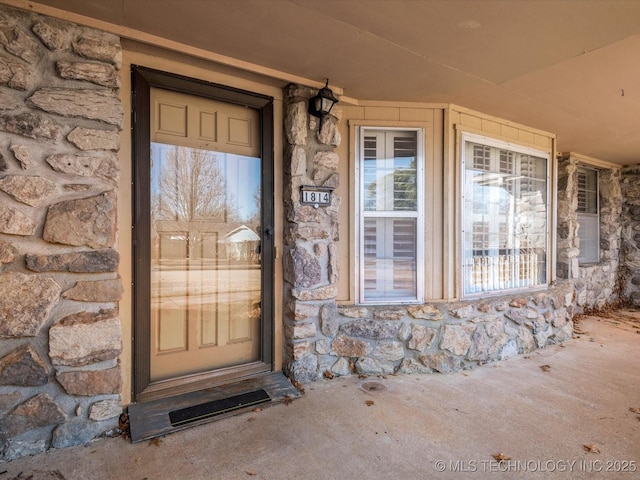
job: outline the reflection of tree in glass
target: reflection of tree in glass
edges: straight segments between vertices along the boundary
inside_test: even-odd
[[[155,217],[159,219],[184,220],[207,219],[230,222],[237,220],[238,214],[233,197],[226,189],[225,173],[215,152],[184,147],[174,146],[165,154],[161,160],[159,191],[153,195],[153,207],[156,212]]]
[[[416,160],[414,156],[407,168],[397,168],[394,177],[394,210],[417,210],[416,170]]]
[[[260,232],[261,212],[262,198],[260,188],[254,192],[253,199],[255,205],[252,214],[249,218],[245,218],[246,224],[256,232]]]
[[[401,165],[394,167],[393,171],[371,182],[367,186],[367,191],[366,200],[368,209],[375,209],[375,201],[378,190],[380,194],[389,193],[393,193],[393,208],[384,207],[384,210],[407,210],[412,211],[417,209],[416,159],[414,156],[406,167]],[[379,185],[386,186],[388,191],[392,186],[392,192],[385,192],[385,188],[379,188]],[[384,204],[387,205],[392,198],[384,199]]]

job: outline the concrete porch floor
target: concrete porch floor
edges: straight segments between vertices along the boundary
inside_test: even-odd
[[[621,311],[608,318],[587,317],[578,323],[578,334],[563,347],[555,345],[520,357],[470,370],[446,375],[412,375],[324,380],[306,386],[306,393],[301,399],[214,422],[147,442],[133,444],[122,438],[100,440],[89,446],[55,450],[0,465],[0,480],[17,479],[126,479],[130,480],[187,479],[341,479],[448,479],[513,478],[640,479],[640,415],[629,409],[640,409],[640,312]],[[492,456],[500,454],[510,459],[500,463]]]

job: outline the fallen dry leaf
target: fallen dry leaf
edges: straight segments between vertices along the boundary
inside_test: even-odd
[[[143,458],[140,456],[135,458],[135,462],[138,462]]]
[[[587,445],[583,445],[584,450],[590,453],[597,453],[597,454],[601,453],[597,446],[593,444]]]
[[[293,384],[293,386],[302,394],[306,393],[304,388],[299,382],[295,381],[291,383]]]
[[[492,455],[495,460],[501,463],[507,461],[511,460],[511,457],[507,457],[501,452],[502,453],[494,454]]]
[[[372,406],[374,405],[374,401],[372,400],[366,400],[365,403],[367,406]]]
[[[284,404],[288,406],[293,400],[293,398],[289,395],[285,395],[284,400]]]
[[[163,441],[159,438],[154,438],[150,440],[149,441],[148,446],[154,446],[159,447],[162,442]]]
[[[332,379],[334,378],[334,374],[330,371],[329,370],[325,370],[323,374],[324,377],[328,379]]]
[[[258,407],[253,410],[253,411],[257,413],[261,412],[263,410],[259,407]]]
[[[124,413],[122,413],[119,417],[119,428],[122,430],[129,428],[129,418],[128,414]]]
[[[547,364],[543,365],[541,365],[540,368],[541,368],[543,372],[547,372],[551,370],[551,366]]]
[[[247,420],[248,422],[252,422],[256,420],[256,418],[254,417],[249,417]]]
[[[256,476],[257,474],[257,472],[249,470],[248,471],[247,469],[246,474],[252,476]]]
[[[120,436],[122,436],[125,438],[129,438],[130,434],[129,415],[125,413],[124,413],[119,416],[119,423],[118,428],[120,432]]]
[[[629,410],[634,413],[640,414],[640,408],[636,408],[630,407]]]

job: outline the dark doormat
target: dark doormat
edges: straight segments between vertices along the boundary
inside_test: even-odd
[[[149,439],[223,418],[252,410],[258,405],[272,405],[298,398],[302,395],[281,372],[272,372],[227,384],[165,398],[128,405],[131,439],[133,443]]]
[[[168,413],[172,427],[183,425],[226,413],[245,407],[253,406],[271,401],[271,399],[264,389],[260,389],[255,391],[250,392],[185,408]]]

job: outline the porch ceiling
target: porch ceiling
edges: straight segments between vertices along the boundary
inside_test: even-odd
[[[399,0],[38,0],[38,3],[123,26],[216,53],[316,81],[328,78],[352,99],[424,102],[450,102],[558,134],[558,150],[575,152],[618,164],[640,163],[640,0],[547,1]]]

